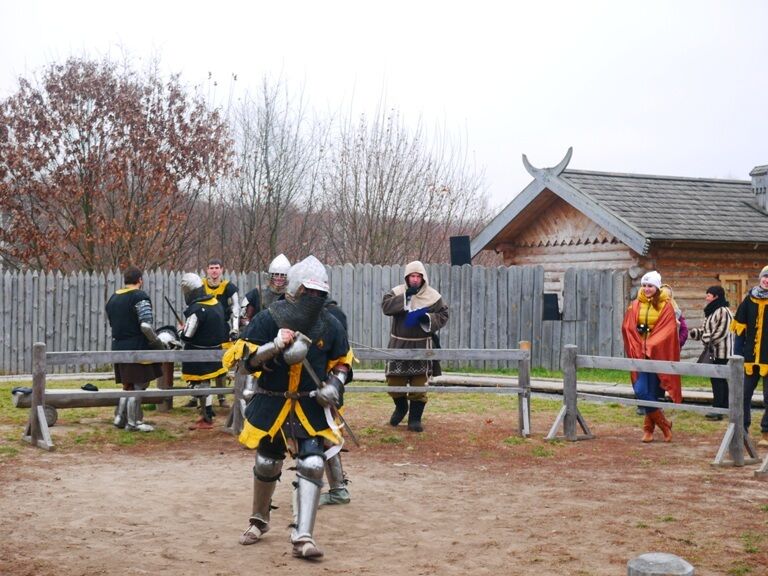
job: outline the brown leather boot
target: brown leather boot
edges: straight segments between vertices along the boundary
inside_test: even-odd
[[[758,443],[758,446],[764,447],[768,447],[768,432],[762,432],[761,434],[761,438]]]
[[[663,435],[664,442],[671,442],[672,438],[672,423],[667,420],[662,410],[660,409],[652,413],[652,416],[654,416],[654,420],[661,430]]]
[[[643,427],[643,431],[642,442],[649,443],[653,441],[653,435],[655,424],[650,414],[646,414],[644,420]]]

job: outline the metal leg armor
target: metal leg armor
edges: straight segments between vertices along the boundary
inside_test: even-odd
[[[320,558],[324,553],[317,547],[312,537],[323,480],[324,463],[322,455],[312,454],[299,459],[297,467],[296,496],[296,524],[290,537],[293,544],[293,556],[300,558]]]
[[[131,397],[127,399],[127,419],[126,430],[132,431],[149,432],[155,429],[151,426],[140,421],[141,409],[140,399],[135,397]]]
[[[210,395],[205,397],[205,403],[202,411],[203,413],[202,415],[206,422],[212,422],[215,415],[213,408],[213,399]]]
[[[113,423],[115,427],[120,428],[125,428],[127,421],[127,404],[128,398],[123,397],[118,399],[118,404],[115,409],[115,414]]]
[[[241,536],[239,542],[243,545],[255,544],[270,528],[269,523],[270,519],[271,501],[278,481],[281,475],[283,460],[276,459],[257,453],[254,474],[252,513],[249,519],[249,526]]]
[[[347,486],[348,481],[344,473],[341,460],[341,453],[338,453],[326,461],[325,466],[325,472],[328,479],[329,487],[329,491],[320,495],[319,505],[346,504],[350,502],[350,495]]]

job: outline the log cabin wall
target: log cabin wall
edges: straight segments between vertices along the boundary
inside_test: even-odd
[[[683,246],[668,244],[652,248],[648,256],[638,260],[639,265],[645,269],[656,269],[661,273],[663,282],[673,287],[675,297],[685,316],[690,328],[700,326],[703,321],[704,293],[710,285],[722,285],[726,290],[731,310],[735,311],[747,290],[757,283],[759,272],[768,260],[763,251],[756,251],[752,247],[723,249],[722,245],[694,245]],[[685,356],[700,350],[701,343],[691,342],[684,347]],[[633,280],[633,288],[638,288],[640,280],[639,276]]]
[[[563,279],[567,268],[627,270],[638,264],[638,257],[636,253],[582,213],[560,198],[553,195],[545,208],[539,210],[526,228],[512,232],[514,236],[507,236],[508,241],[502,240],[495,249],[503,254],[505,266],[539,265],[544,268],[544,288],[546,292],[555,292],[562,298]]]

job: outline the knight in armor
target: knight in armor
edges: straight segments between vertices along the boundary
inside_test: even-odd
[[[249,349],[240,362],[249,373],[259,372],[255,387],[246,393],[251,398],[246,409],[244,426],[238,441],[249,448],[256,449],[252,511],[248,527],[240,538],[240,544],[247,545],[257,543],[270,528],[271,501],[288,451],[296,461],[294,522],[291,537],[293,557],[311,559],[324,556],[312,537],[322,485],[325,460],[324,442],[332,446],[331,452],[338,450],[343,442],[334,414],[340,403],[350,370],[352,355],[343,326],[324,308],[329,289],[326,268],[313,256],[309,256],[289,269],[287,276],[286,298],[275,302],[255,316],[248,325],[242,338],[249,344]]]
[[[272,260],[268,268],[268,282],[267,289],[262,297],[260,290],[255,288],[248,292],[244,298],[242,304],[240,316],[240,322],[241,328],[248,324],[253,317],[260,311],[269,307],[273,302],[284,298],[287,280],[287,273],[291,266],[290,262],[284,254],[281,254]]]
[[[181,286],[187,306],[184,312],[185,321],[179,335],[185,350],[195,350],[221,349],[223,344],[229,341],[229,337],[224,309],[216,297],[206,293],[202,279],[195,273],[185,273],[181,280]],[[182,362],[182,378],[191,388],[208,387],[211,381],[228,373],[219,360],[208,362]],[[206,396],[200,399],[200,416],[192,429],[211,429],[214,415],[211,396]]]
[[[382,312],[391,318],[390,348],[423,349],[433,348],[438,331],[448,322],[449,311],[439,292],[429,285],[425,267],[419,260],[406,264],[405,270],[404,283],[397,286],[384,295],[382,302]],[[408,414],[408,431],[423,432],[421,420],[427,400],[426,385],[429,378],[440,374],[439,362],[422,360],[392,360],[387,362],[386,372],[387,385],[399,387],[410,386],[415,390],[411,393],[390,393],[396,407],[390,419],[390,425],[397,426]]]
[[[222,278],[224,269],[222,260],[217,258],[209,259],[206,271],[206,277],[202,279],[206,294],[215,296],[224,309],[225,324],[229,335],[229,341],[237,340],[240,325],[239,316],[241,307],[239,299],[238,288],[234,283]],[[227,374],[225,373],[215,379],[215,387],[227,387]],[[227,407],[224,395],[218,395],[218,402],[221,407]]]
[[[112,350],[132,350],[165,349],[166,345],[158,336],[153,327],[154,321],[151,299],[142,289],[143,283],[143,272],[135,266],[128,266],[123,273],[124,287],[118,290],[111,296],[106,304],[106,312],[112,331]],[[145,390],[151,381],[158,378],[162,375],[161,365],[157,363],[114,363],[115,380],[125,391]],[[143,422],[143,416],[140,397],[120,398],[115,413],[114,426],[131,431],[149,432],[154,428]]]
[[[349,479],[344,471],[341,459],[341,450],[339,452],[326,459],[325,468],[325,473],[328,480],[329,490],[321,494],[319,504],[320,506],[327,505],[332,505],[347,504],[351,502],[351,498],[348,487]],[[325,307],[327,312],[336,318],[342,326],[345,332],[348,333],[348,325],[346,315],[342,309],[335,300],[327,300]]]

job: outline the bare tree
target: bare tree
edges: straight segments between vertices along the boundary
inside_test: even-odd
[[[0,104],[0,211],[3,215],[0,246],[4,260],[20,265],[90,271],[110,269],[128,262],[139,262],[143,267],[176,266],[185,260],[194,240],[189,215],[201,191],[208,189],[231,167],[231,149],[225,122],[216,111],[210,111],[201,98],[188,95],[178,76],[161,79],[155,62],[142,76],[132,71],[126,63],[121,67],[107,60],[99,62],[73,57],[62,64],[49,64],[38,83],[20,79],[18,91]]]
[[[236,149],[237,175],[227,182],[227,196],[232,227],[232,265],[244,270],[264,269],[276,254],[283,252],[292,260],[305,255],[312,249],[311,242],[317,226],[315,203],[318,171],[325,149],[324,136],[325,132],[320,122],[309,118],[302,97],[295,101],[290,98],[286,86],[277,83],[271,86],[265,77],[257,98],[246,97],[234,112],[232,120]]]
[[[448,240],[450,236],[472,233],[487,220],[487,199],[482,187],[482,174],[473,168],[463,147],[443,137],[428,145],[421,124],[409,132],[395,109],[378,114],[371,121],[364,115],[355,123],[348,121],[341,124],[338,138],[324,162],[322,177],[323,205],[325,212],[335,214],[336,222],[332,234],[323,235],[324,256],[328,262],[369,262],[375,264],[386,264],[418,258],[430,262],[448,261]]]

